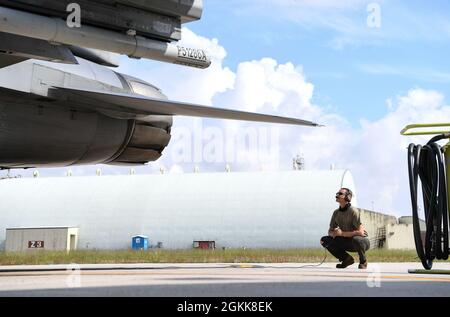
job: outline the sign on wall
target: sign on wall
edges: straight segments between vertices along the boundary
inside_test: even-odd
[[[44,241],[28,241],[28,248],[44,248]]]

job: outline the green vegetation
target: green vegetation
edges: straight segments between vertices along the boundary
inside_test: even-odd
[[[201,250],[197,249],[189,250],[176,250],[153,249],[146,251],[120,250],[111,251],[101,250],[79,250],[68,253],[64,252],[55,252],[45,251],[18,253],[6,252],[0,252],[0,265],[17,265],[26,264],[30,265],[39,264],[67,264],[71,263],[86,264],[129,263],[283,263],[287,262],[308,263],[320,263],[323,259],[326,252],[322,249],[288,249],[284,250],[268,249],[231,249]],[[375,249],[368,252],[367,255],[369,262],[415,262],[419,261],[415,251],[407,251]],[[326,262],[338,262],[335,258],[327,252]],[[357,259],[357,254],[353,254],[356,261]]]

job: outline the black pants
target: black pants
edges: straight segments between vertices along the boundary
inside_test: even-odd
[[[355,236],[351,238],[341,237],[337,237],[333,238],[329,236],[325,236],[321,238],[321,242],[322,246],[326,248],[329,252],[342,262],[350,255],[346,251],[354,252],[358,252],[360,263],[366,262],[365,252],[370,248],[370,242],[368,238],[360,236]]]

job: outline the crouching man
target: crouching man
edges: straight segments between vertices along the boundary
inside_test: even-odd
[[[351,190],[347,188],[341,188],[336,194],[336,200],[339,204],[339,208],[335,210],[332,216],[330,224],[330,228],[327,236],[322,237],[320,243],[324,247],[341,262],[335,266],[338,268],[345,268],[354,263],[354,258],[345,251],[358,252],[359,258],[359,269],[367,269],[367,261],[365,253],[370,247],[368,236],[360,220],[359,212],[356,208],[352,207],[350,202],[353,194]]]

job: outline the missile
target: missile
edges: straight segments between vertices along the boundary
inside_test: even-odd
[[[0,6],[0,32],[8,33],[47,41],[53,44],[63,44],[102,50],[126,55],[132,58],[145,58],[165,62],[185,65],[190,67],[207,68],[211,62],[205,51],[201,49],[190,48],[180,45],[155,40],[132,34],[125,34],[83,24],[79,27],[69,27],[64,19],[48,17],[21,11]]]

